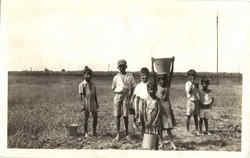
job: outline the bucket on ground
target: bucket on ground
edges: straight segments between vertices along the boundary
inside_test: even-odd
[[[156,149],[158,145],[158,135],[153,134],[149,134],[145,133],[143,137],[142,148],[145,149]]]
[[[77,130],[79,126],[78,124],[71,124],[67,126],[68,137],[69,136],[77,136]]]

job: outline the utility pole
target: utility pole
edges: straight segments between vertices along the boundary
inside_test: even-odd
[[[218,75],[219,69],[219,64],[218,66],[219,62],[218,64],[219,60],[219,52],[218,45],[219,47],[218,42],[218,33],[219,21],[218,12],[217,10],[216,23],[216,27],[217,41],[216,39],[217,43],[217,63],[216,67],[217,71],[217,84],[219,84],[219,73]]]

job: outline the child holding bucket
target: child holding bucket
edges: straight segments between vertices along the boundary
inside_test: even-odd
[[[214,97],[213,99],[210,95],[211,91],[208,87],[209,85],[209,80],[205,78],[204,77],[201,81],[201,85],[202,87],[200,91],[200,119],[199,124],[200,130],[200,134],[203,135],[202,130],[202,126],[204,121],[205,129],[205,130],[204,134],[211,135],[208,130],[208,120],[211,109],[211,107],[214,101]]]
[[[161,109],[159,100],[156,96],[157,86],[154,80],[150,80],[147,85],[147,88],[148,96],[146,100],[146,106],[144,110],[144,115],[145,127],[145,131],[142,146],[142,148],[147,149],[151,149],[158,150],[159,138],[160,134],[159,133],[161,127],[160,120]]]
[[[155,78],[158,76],[158,82],[156,96],[160,99],[161,111],[161,125],[162,125],[160,133],[161,139],[161,145],[162,145],[169,142],[167,141],[163,141],[163,131],[167,131],[168,136],[170,141],[169,141],[171,146],[175,151],[176,147],[173,141],[173,136],[171,131],[176,124],[171,104],[169,94],[170,96],[170,89],[171,81],[173,74],[174,66],[174,62],[175,58],[173,57],[171,58],[162,58],[156,59],[152,58],[152,67],[153,73],[154,71],[154,64],[156,67],[156,74],[154,73]]]
[[[199,134],[198,129],[198,122],[200,109],[199,106],[200,95],[199,94],[199,89],[196,87],[198,86],[196,82],[195,84],[196,75],[197,75],[195,70],[192,69],[187,72],[188,81],[185,84],[185,89],[187,101],[186,104],[186,113],[187,117],[186,122],[186,128],[187,132],[190,132],[190,120],[191,116],[193,116],[195,125],[196,134]]]
[[[170,95],[170,84],[173,71],[173,69],[172,68],[170,75],[166,74],[158,75],[158,83],[156,96],[160,99],[161,104],[161,122],[162,126],[161,131],[161,145],[162,145],[169,142],[167,141],[163,141],[163,132],[166,131],[168,135],[170,144],[175,151],[176,147],[173,141],[173,139],[172,130],[176,124],[176,123],[170,100],[169,93]]]
[[[137,127],[139,123],[142,127],[141,132],[142,136],[143,136],[145,129],[145,124],[144,120],[143,113],[145,106],[145,101],[148,97],[147,86],[149,76],[149,72],[148,68],[144,67],[140,69],[140,80],[141,80],[139,84],[137,84],[135,88],[134,93],[131,99],[131,103],[134,104],[135,113],[134,118],[134,126],[136,126]]]
[[[89,113],[92,113],[93,121],[92,128],[93,126],[93,136],[97,136],[96,131],[98,115],[97,114],[99,106],[97,98],[96,87],[94,83],[92,81],[92,70],[86,66],[83,71],[83,76],[84,80],[79,84],[79,90],[80,98],[83,103],[83,111],[85,111],[84,130],[84,136],[87,137],[88,137],[88,123]]]

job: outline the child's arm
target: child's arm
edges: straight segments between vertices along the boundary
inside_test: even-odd
[[[116,77],[114,77],[112,83],[112,88],[111,86],[112,90],[113,91],[114,91],[116,87]]]
[[[151,128],[153,126],[153,122],[155,121],[157,114],[157,109],[155,108],[151,108],[153,109],[149,109],[147,113],[146,111],[147,118],[144,118],[145,122],[145,127],[147,128]],[[148,114],[150,115],[147,115]]]
[[[95,88],[95,100],[97,107],[98,110],[99,108],[99,106],[97,94],[96,87]]]
[[[172,60],[172,64],[170,74],[169,76],[168,87],[172,86],[171,85],[171,81],[173,76],[174,66],[175,57],[173,57]]]

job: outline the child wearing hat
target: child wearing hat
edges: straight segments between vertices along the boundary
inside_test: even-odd
[[[186,107],[186,113],[187,117],[186,122],[186,128],[188,133],[190,129],[190,120],[191,116],[193,116],[195,125],[196,134],[199,134],[198,129],[199,110],[199,99],[200,101],[199,89],[197,88],[196,77],[197,74],[195,70],[192,69],[187,72],[187,77],[188,79],[186,83],[185,84],[186,100],[187,98]]]
[[[88,123],[89,113],[92,113],[93,121],[92,127],[93,131],[93,136],[96,136],[97,119],[98,119],[97,111],[99,107],[96,90],[96,86],[95,85],[92,81],[92,70],[86,66],[84,70],[83,71],[83,79],[84,79],[79,85],[79,92],[80,98],[83,104],[83,111],[85,112],[84,129],[84,136],[87,137],[88,137]]]
[[[133,74],[131,73],[126,72],[127,67],[127,63],[126,60],[122,59],[117,62],[119,72],[114,76],[112,84],[112,89],[114,93],[114,105],[113,110],[114,108],[114,114],[116,122],[116,126],[117,134],[115,138],[115,140],[119,141],[120,139],[120,119],[123,115],[123,117],[126,133],[126,138],[129,139],[130,139],[128,131],[129,118],[128,120],[129,112],[129,106],[130,100],[134,90],[134,88],[136,84]]]
[[[142,137],[143,136],[145,129],[145,125],[143,113],[145,106],[145,102],[148,97],[147,85],[149,77],[149,72],[148,68],[144,67],[140,69],[140,83],[137,84],[135,88],[134,93],[131,100],[132,105],[134,103],[135,114],[134,121],[134,126],[136,126],[137,127],[139,123],[142,127],[141,132]]]
[[[208,79],[206,78],[202,78],[201,83],[202,89],[201,87],[200,94],[200,119],[199,124],[200,130],[200,134],[203,135],[202,126],[204,121],[205,129],[205,130],[204,134],[211,135],[208,130],[208,120],[211,109],[211,107],[214,101],[214,98],[210,96],[211,92],[212,91],[208,88],[209,84],[210,84]]]

